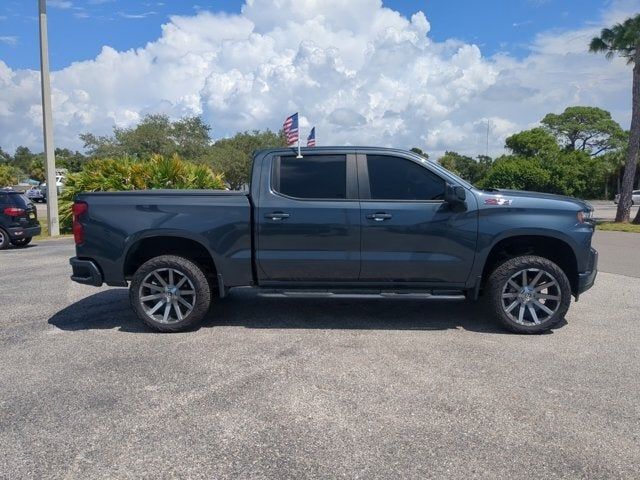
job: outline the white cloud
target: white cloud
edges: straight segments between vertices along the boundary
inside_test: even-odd
[[[16,36],[0,36],[0,43],[4,43],[8,45],[13,46],[17,45],[19,42],[19,38]]]
[[[69,9],[73,7],[73,3],[72,1],[60,0],[48,0],[47,5],[54,8],[63,9]]]
[[[143,19],[157,14],[156,12],[152,11],[148,12],[145,12],[137,14],[131,14],[123,12],[118,12],[118,15],[126,19]]]
[[[596,105],[610,110],[625,127],[629,127],[631,70],[620,61],[607,62],[604,57],[587,53],[588,39],[611,20],[637,11],[637,4],[616,2],[603,15],[602,25],[591,25],[575,31],[543,33],[536,38],[527,57],[521,60],[505,55],[485,58],[477,46],[454,40],[434,43],[428,35],[431,26],[423,13],[417,13],[409,18],[382,6],[380,0],[247,0],[241,14],[233,15],[201,11],[197,15],[172,17],[162,28],[162,37],[142,48],[119,52],[106,46],[94,60],[75,63],[52,74],[56,144],[79,148],[79,132],[109,133],[113,125],[129,126],[148,113],[163,112],[175,117],[200,114],[213,126],[214,136],[220,137],[255,128],[280,128],[285,117],[299,110],[303,127],[317,125],[319,144],[366,144],[405,147],[418,146],[436,155],[448,149],[474,155],[485,152],[487,121],[491,126],[490,153],[501,153],[506,135],[535,124],[547,113],[574,104]],[[39,72],[11,69],[0,60],[0,145],[9,150],[22,143],[40,149]]]

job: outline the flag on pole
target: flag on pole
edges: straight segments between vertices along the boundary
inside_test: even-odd
[[[316,129],[314,126],[311,130],[309,135],[307,139],[307,147],[316,147]]]
[[[287,143],[290,146],[294,144],[299,141],[299,130],[298,113],[296,113],[286,119],[284,123],[283,128]]]

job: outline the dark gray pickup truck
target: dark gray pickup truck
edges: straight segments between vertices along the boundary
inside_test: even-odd
[[[142,321],[159,331],[180,331],[205,317],[214,297],[224,297],[231,288],[252,287],[269,296],[380,297],[395,299],[484,299],[495,317],[511,330],[525,334],[547,331],[565,316],[571,301],[593,285],[597,271],[597,252],[590,246],[594,228],[591,205],[577,199],[547,194],[504,190],[481,191],[437,164],[409,152],[392,149],[329,147],[303,150],[303,159],[290,149],[260,151],[255,155],[250,192],[165,190],[78,194],[74,206],[74,232],[77,256],[71,259],[73,281],[91,285],[130,286],[130,302]]]

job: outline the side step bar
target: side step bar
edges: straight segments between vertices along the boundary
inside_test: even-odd
[[[462,292],[456,293],[450,291],[439,293],[435,291],[336,291],[311,290],[260,290],[258,295],[267,298],[325,298],[348,299],[377,299],[381,298],[390,299],[402,299],[459,300],[463,300],[467,298]]]

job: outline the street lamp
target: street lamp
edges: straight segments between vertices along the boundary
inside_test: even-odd
[[[46,0],[39,0],[40,48],[41,72],[42,97],[43,127],[45,154],[45,161],[47,192],[47,204],[48,230],[50,236],[59,236],[58,206],[57,187],[55,165],[55,157],[53,137],[53,127],[50,76],[49,71],[48,38],[46,10]]]

